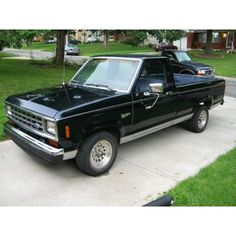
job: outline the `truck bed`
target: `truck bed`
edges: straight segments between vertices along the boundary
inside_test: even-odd
[[[179,74],[174,74],[174,78],[176,87],[178,87],[192,85],[207,82],[218,80],[218,79],[212,76],[213,77],[205,76],[207,77],[202,76]]]

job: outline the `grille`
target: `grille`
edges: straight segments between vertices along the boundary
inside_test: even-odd
[[[28,127],[28,128],[43,132],[44,128],[43,124],[43,120],[41,117],[37,116],[19,108],[18,108],[11,106],[11,115],[10,117],[20,125],[21,124],[24,126]]]

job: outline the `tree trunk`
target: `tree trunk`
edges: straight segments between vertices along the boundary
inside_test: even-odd
[[[60,65],[62,65],[64,61],[64,56],[65,44],[65,40],[66,30],[57,30],[57,42],[56,53],[55,64]]]
[[[115,30],[113,36],[114,37],[114,41],[121,41],[122,39],[122,31],[120,30]]]
[[[109,31],[108,30],[104,30],[104,46],[107,47],[108,46],[109,38]]]
[[[212,38],[213,30],[207,30],[206,41],[206,45],[205,54],[208,55],[212,54]]]

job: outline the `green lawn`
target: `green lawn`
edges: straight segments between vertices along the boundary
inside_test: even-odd
[[[216,70],[216,75],[220,75],[225,76],[232,77],[236,78],[236,54],[228,54],[224,52],[216,52],[215,54],[223,55],[225,57],[223,58],[216,58],[212,59],[204,58],[199,57],[198,55],[203,53],[200,51],[191,51],[190,53],[189,51],[191,58],[195,61],[196,61],[213,66]]]
[[[62,80],[62,67],[53,67],[49,68],[42,66],[29,64],[29,61],[8,59],[3,59],[7,54],[0,52],[0,113],[0,140],[6,139],[2,131],[2,125],[6,120],[4,112],[4,101],[6,97],[10,95],[24,92],[29,91],[36,89],[55,85],[56,84],[60,84]],[[76,71],[78,69],[71,67],[67,67],[66,72],[66,80],[69,80]]]
[[[120,54],[144,52],[153,52],[153,48],[143,47],[138,47],[118,42],[109,42],[109,43],[108,47],[106,47],[101,43],[97,43],[83,44],[79,45],[79,47],[81,51],[81,55],[88,56],[103,54]],[[23,49],[34,50],[55,51],[56,45],[57,44],[45,44],[41,42],[33,42],[32,46],[31,47],[23,46]]]
[[[174,206],[236,206],[236,148],[235,148],[224,155],[220,156],[214,163],[204,168],[195,176],[188,179],[184,181],[179,184],[168,193],[174,197]]]
[[[30,50],[40,50],[47,51],[51,52],[56,50],[56,44],[54,43],[50,44],[46,44],[42,42],[34,42],[33,41],[32,46],[29,47],[25,44],[23,45],[21,49]]]

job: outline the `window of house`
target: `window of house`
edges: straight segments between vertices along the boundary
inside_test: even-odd
[[[220,33],[218,32],[213,32],[212,37],[212,43],[219,43],[220,41]]]
[[[199,33],[198,36],[198,42],[201,43],[206,43],[206,33]]]

